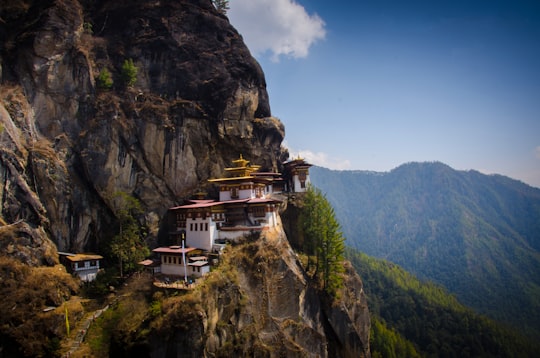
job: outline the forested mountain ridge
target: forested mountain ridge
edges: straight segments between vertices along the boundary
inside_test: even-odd
[[[334,207],[349,245],[375,257],[383,258],[398,264],[421,278],[427,278],[443,285],[456,294],[460,301],[480,312],[513,325],[524,332],[540,337],[540,190],[501,175],[485,175],[475,171],[456,171],[443,163],[407,163],[387,173],[359,171],[334,171],[318,167],[311,168],[311,177],[313,184],[323,190]]]
[[[422,282],[399,266],[385,260],[373,258],[354,249],[349,249],[347,255],[356,271],[363,277],[364,287],[369,304],[372,324],[371,347],[372,357],[420,357],[424,356],[437,357],[536,357],[540,347],[537,341],[527,338],[490,319],[475,313],[472,309],[465,307],[452,295],[442,287],[431,282]]]

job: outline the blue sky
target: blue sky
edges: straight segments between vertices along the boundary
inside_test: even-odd
[[[540,1],[416,1],[230,0],[229,19],[242,35],[251,52],[260,63],[265,73],[273,116],[280,118],[286,128],[285,145],[295,157],[299,155],[315,164],[335,169],[388,171],[403,163],[415,161],[440,161],[460,170],[474,169],[482,172],[503,174],[540,188]]]

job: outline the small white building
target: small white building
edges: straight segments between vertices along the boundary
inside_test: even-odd
[[[145,270],[153,275],[159,274],[161,271],[161,262],[160,260],[146,259],[137,263],[142,266],[143,266]]]
[[[309,169],[312,165],[308,163],[302,158],[297,158],[283,163],[285,171],[285,176],[287,179],[287,188],[289,192],[301,193],[306,192],[309,185],[310,184]]]
[[[210,266],[208,262],[208,258],[205,256],[192,256],[187,260],[189,260],[188,265],[189,269],[188,270],[188,275],[190,274],[197,277],[201,277],[210,272]]]
[[[183,248],[180,246],[170,246],[168,247],[160,247],[153,250],[153,252],[159,254],[161,263],[160,270],[162,275],[167,275],[183,277],[192,276],[201,277],[210,272],[210,267],[207,258],[204,256],[189,256],[197,249],[193,247]]]
[[[82,281],[89,282],[95,280],[100,269],[100,262],[103,258],[102,256],[93,254],[75,254],[71,253],[59,252],[59,254],[62,259],[63,264],[67,267],[69,271],[78,275]]]

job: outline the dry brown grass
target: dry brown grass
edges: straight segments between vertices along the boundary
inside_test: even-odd
[[[43,267],[30,267],[8,256],[0,256],[0,308],[0,336],[11,343],[15,348],[15,354],[30,356],[48,356],[53,355],[59,341],[65,333],[64,301],[66,300],[70,318],[75,323],[82,314],[82,307],[79,303],[69,301],[70,295],[78,290],[78,281],[66,272],[63,266]],[[43,312],[44,308],[49,306],[58,307],[52,311]]]
[[[34,141],[31,148],[32,153],[41,157],[49,162],[52,167],[58,165],[64,172],[68,172],[64,162],[58,158],[58,156],[55,150],[52,146],[51,142],[44,138]]]

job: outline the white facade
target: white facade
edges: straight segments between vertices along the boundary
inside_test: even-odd
[[[301,180],[299,174],[295,174],[293,177],[294,192],[300,193],[302,192],[306,192],[308,187],[310,183],[310,179],[309,175],[306,175],[304,180]]]
[[[175,231],[171,231],[172,241],[179,242],[179,238],[185,239],[187,247],[195,247],[207,251],[213,251],[215,245],[223,244],[222,240],[232,240],[246,235],[253,231],[262,231],[277,224],[277,215],[276,200],[271,199],[275,182],[278,188],[282,189],[285,184],[279,173],[269,172],[258,173],[259,166],[250,166],[247,161],[240,155],[239,159],[232,161],[235,166],[225,169],[228,173],[228,177],[212,179],[208,181],[219,185],[219,201],[201,199],[190,200],[188,204],[172,208],[174,211]]]
[[[210,272],[210,267],[207,261],[195,261],[197,262],[192,262],[188,264],[188,275],[192,275],[198,277],[204,276],[205,275]]]
[[[182,256],[173,255],[161,254],[161,273],[165,275],[184,276],[186,272],[184,266]],[[187,270],[187,263],[186,268]]]
[[[239,200],[256,198],[260,198],[270,193],[268,187],[250,181],[239,184],[235,183],[227,184],[223,184],[220,186],[219,201],[226,202],[224,201]]]
[[[287,181],[287,188],[289,192],[294,192],[301,193],[306,192],[310,183],[309,169],[312,165],[304,161],[304,159],[298,158],[284,163],[285,172],[285,176]]]
[[[216,223],[211,216],[203,218],[188,218],[186,222],[186,229],[185,227],[187,244],[191,247],[196,247],[208,251],[212,249],[213,242],[218,235],[218,232]]]
[[[191,260],[186,254],[194,249],[179,249],[173,246],[174,247],[162,248],[158,248],[153,251],[160,253],[161,263],[161,273],[164,275],[177,276],[182,278],[186,278],[192,276],[200,277],[210,272],[210,267],[206,258],[198,257],[196,261]]]
[[[266,228],[275,226],[277,222],[277,212],[276,203],[273,199],[255,198],[247,198],[227,201],[195,200],[189,204],[173,208],[174,212],[174,219],[176,223],[175,230],[172,234],[185,240],[186,247],[198,248],[207,251],[213,251],[216,240],[235,239],[253,231],[260,231]],[[257,189],[259,193],[254,190],[253,194],[264,193],[264,186],[260,185]],[[176,242],[180,242],[177,237]]]
[[[85,266],[86,267],[82,268],[76,267],[75,271],[78,275],[82,281],[89,282],[94,281],[96,278],[99,271],[99,262],[98,264],[92,267],[90,262],[84,262]]]
[[[75,254],[71,253],[59,252],[59,254],[62,258],[63,263],[66,265],[71,272],[78,275],[82,281],[89,282],[95,280],[100,269],[100,260],[104,258],[100,255],[90,254]]]

